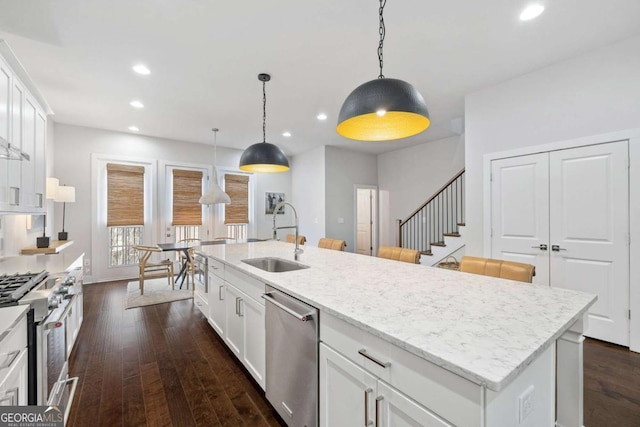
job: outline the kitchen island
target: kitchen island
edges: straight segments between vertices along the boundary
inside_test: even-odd
[[[567,290],[550,288],[311,247],[307,247],[299,262],[310,268],[282,273],[270,273],[241,262],[249,258],[276,257],[293,260],[293,244],[272,241],[200,248],[200,252],[221,263],[235,273],[239,272],[297,298],[320,310],[320,339],[327,348],[340,356],[359,347],[376,349],[397,361],[391,370],[347,354],[345,360],[377,378],[379,391],[390,384],[433,412],[434,425],[486,426],[551,425],[582,427],[582,334],[587,310],[596,300],[596,296]],[[322,418],[327,404],[323,387],[331,387],[320,379],[321,425],[331,425]],[[373,404],[364,411],[378,411],[378,398]]]

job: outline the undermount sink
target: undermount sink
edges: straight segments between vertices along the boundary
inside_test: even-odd
[[[296,262],[290,261],[284,259],[273,257],[264,257],[262,258],[245,259],[241,261],[252,266],[263,270],[269,272],[282,272],[293,271],[308,268],[310,267]]]

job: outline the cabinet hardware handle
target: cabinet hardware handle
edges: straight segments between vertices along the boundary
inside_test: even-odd
[[[559,245],[552,245],[552,251],[558,252],[561,251],[565,251],[568,249],[562,248],[561,249]]]
[[[239,315],[239,304],[240,298],[238,297],[236,297],[236,315],[240,316]]]
[[[373,392],[373,388],[369,388],[365,390],[364,391],[364,397],[365,423],[365,427],[371,426],[373,421],[369,420],[369,399],[368,397],[371,392]]]
[[[376,398],[375,407],[375,426],[378,427],[380,426],[379,417],[380,410],[379,405],[381,400],[382,401],[383,400],[383,396],[379,396]]]
[[[376,358],[370,355],[366,350],[367,349],[362,349],[358,351],[359,354],[375,363],[380,366],[384,368],[387,368],[391,366],[391,362],[383,362]]]
[[[16,350],[9,353],[7,353],[7,358],[5,363],[1,366],[0,365],[0,369],[4,369],[10,367],[20,352],[20,350]]]
[[[545,244],[541,244],[538,246],[531,246],[532,248],[539,249],[543,251],[546,251],[548,248],[549,247]]]
[[[224,300],[223,296],[222,295],[222,291],[224,287],[222,284],[220,287],[219,285],[219,300]]]
[[[240,297],[238,304],[239,310],[238,308],[238,313],[239,317],[243,317],[244,315],[244,313],[242,309],[244,300],[241,298]]]

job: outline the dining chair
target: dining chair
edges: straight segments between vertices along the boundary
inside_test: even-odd
[[[159,247],[155,246],[136,245],[132,247],[139,252],[139,283],[141,295],[144,295],[144,283],[146,279],[167,277],[169,283],[174,291],[175,288],[173,262],[169,259],[158,262],[151,262],[150,259],[154,253],[161,253],[162,251]]]
[[[321,238],[318,244],[318,248],[323,248],[335,250],[340,251],[344,251],[345,247],[346,247],[346,243],[344,240],[340,240],[329,238]]]
[[[387,246],[380,246],[378,250],[378,257],[383,258],[410,263],[419,264],[420,260],[420,251],[406,248]]]
[[[535,275],[535,266],[529,264],[495,259],[467,256],[461,258],[459,271],[464,272],[489,276],[530,283]]]
[[[287,234],[286,237],[286,242],[289,243],[295,243],[295,234]],[[299,245],[304,245],[306,242],[306,237],[303,235],[299,235],[298,240]]]
[[[187,250],[180,253],[180,259],[181,265],[185,265],[185,276],[186,288],[188,291],[191,282],[192,291],[195,291],[195,275],[196,271],[195,258],[195,250],[192,248],[187,249]],[[177,243],[190,242],[199,242],[202,240],[198,238],[186,238],[178,241]]]

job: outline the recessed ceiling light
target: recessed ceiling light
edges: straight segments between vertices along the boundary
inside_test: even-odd
[[[149,75],[150,73],[150,71],[148,67],[143,64],[138,64],[132,67],[135,72],[141,75]]]
[[[520,15],[520,20],[525,21],[531,20],[539,16],[544,10],[544,6],[536,3],[530,5],[526,7]]]
[[[130,105],[135,108],[143,108],[144,106],[144,105],[141,101],[137,100],[134,100],[130,102]]]
[[[321,113],[317,115],[317,119],[323,121],[327,119],[327,115],[323,113]]]
[[[139,131],[139,128],[136,126],[129,126],[128,128],[130,131],[137,132]]]
[[[287,137],[291,137],[292,134],[288,131],[286,131],[282,133],[282,136]]]

